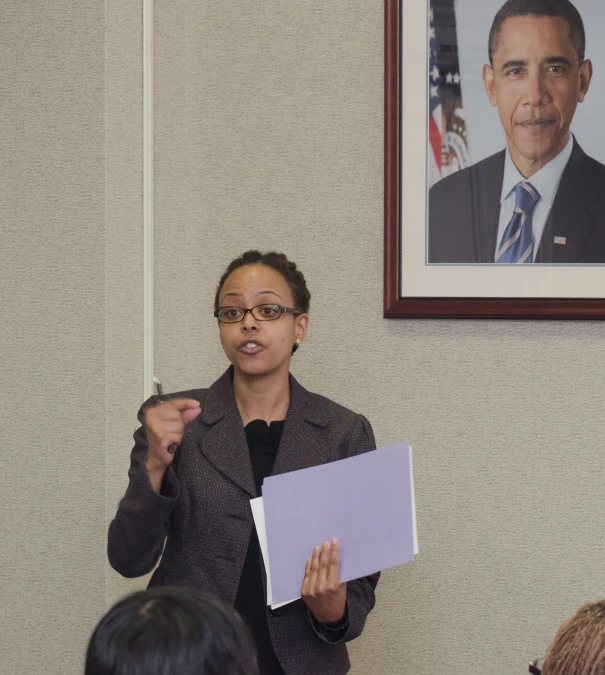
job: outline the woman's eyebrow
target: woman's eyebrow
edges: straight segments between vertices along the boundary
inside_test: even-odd
[[[281,299],[281,296],[277,293],[275,291],[269,290],[265,290],[257,293],[257,296],[261,295],[270,294],[274,295]]]
[[[281,299],[282,299],[280,295],[274,291],[270,290],[262,290],[264,291],[259,291],[256,295],[258,296],[268,294],[272,294],[276,296]],[[230,292],[225,294],[222,298],[222,300],[223,300],[228,297],[241,297],[241,294],[236,292]]]
[[[222,297],[223,300],[228,297],[232,296],[236,297],[240,297],[240,294],[235,292],[231,292],[224,294]]]

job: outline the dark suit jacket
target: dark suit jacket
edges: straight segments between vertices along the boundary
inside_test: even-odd
[[[257,496],[245,432],[233,394],[231,374],[230,369],[208,389],[192,390],[167,397],[189,397],[200,401],[202,413],[186,427],[182,441],[166,474],[160,496],[151,488],[144,466],[147,450],[145,429],[141,427],[135,433],[129,473],[130,483],[109,529],[108,554],[112,567],[127,578],[149,573],[162,557],[149,586],[186,585],[206,591],[233,605],[253,526],[249,500]],[[366,419],[325,398],[307,391],[291,376],[291,400],[273,472],[279,474],[349,457],[375,448],[373,432]],[[375,602],[374,591],[379,574],[349,582],[347,589],[349,626],[343,640],[332,644],[317,630],[302,599],[274,611],[267,608],[268,626],[277,657],[288,675],[340,675],[348,672],[350,667],[345,643],[361,634],[367,617]],[[145,407],[158,401],[158,397],[152,397],[138,412],[142,422]],[[263,579],[266,594],[266,577],[263,568]]]
[[[429,263],[494,263],[505,157],[504,150],[466,169],[457,172],[435,184],[429,192]],[[535,263],[605,263],[605,166],[585,154],[574,138],[572,154],[565,168],[549,215],[547,219]],[[566,245],[554,244],[554,236],[566,238]]]

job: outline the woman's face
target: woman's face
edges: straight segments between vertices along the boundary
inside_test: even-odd
[[[233,323],[219,322],[221,343],[226,355],[237,371],[247,375],[265,375],[284,369],[287,373],[293,346],[298,338],[302,342],[306,335],[309,318],[307,314],[295,315],[286,312],[274,321],[258,321],[249,311],[241,322]],[[228,276],[219,292],[219,307],[231,306],[247,309],[266,303],[276,304],[294,309],[293,293],[286,281],[280,273],[271,268],[261,264],[240,266]]]

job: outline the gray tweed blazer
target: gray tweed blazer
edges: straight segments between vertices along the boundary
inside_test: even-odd
[[[233,394],[231,368],[209,388],[170,394],[164,398],[186,397],[200,400],[202,413],[186,427],[182,441],[166,473],[160,496],[152,490],[144,466],[147,450],[146,433],[142,426],[135,432],[127,491],[109,528],[108,555],[111,566],[126,578],[148,574],[160,562],[148,586],[177,585],[191,586],[210,593],[233,605],[253,526],[250,499],[257,496],[245,432]],[[309,467],[355,455],[375,448],[373,432],[367,419],[323,397],[309,392],[290,375],[291,399],[273,472],[277,474]],[[329,642],[315,626],[304,603],[300,600],[273,611],[267,607],[268,626],[277,657],[287,675],[343,675],[351,669],[345,643],[361,635],[368,614],[375,604],[374,590],[380,574],[349,582],[347,589],[349,624],[346,634],[340,642]],[[142,422],[145,407],[160,401],[155,395],[141,407],[138,420]],[[266,577],[263,569],[263,579],[266,593]]]

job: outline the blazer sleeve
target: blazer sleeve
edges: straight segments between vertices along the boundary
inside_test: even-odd
[[[123,576],[130,578],[144,575],[153,569],[162,553],[164,542],[169,530],[170,517],[179,496],[178,482],[173,464],[178,460],[177,456],[167,468],[159,495],[154,491],[149,481],[145,466],[147,454],[147,442],[146,433],[143,423],[145,410],[150,406],[157,404],[161,399],[154,395],[139,409],[138,418],[142,425],[135,432],[129,472],[129,483],[125,494],[119,504],[117,512],[109,527],[108,538],[108,558],[112,567]]]
[[[347,622],[342,629],[330,629],[319,624],[309,611],[309,616],[313,629],[321,640],[334,644],[350,641],[358,637],[362,632],[368,615],[375,605],[375,590],[381,573],[376,573],[347,583]],[[349,435],[343,439],[344,451],[342,458],[348,458],[376,448],[375,440],[372,428],[368,420],[362,415],[357,415],[352,429]]]

